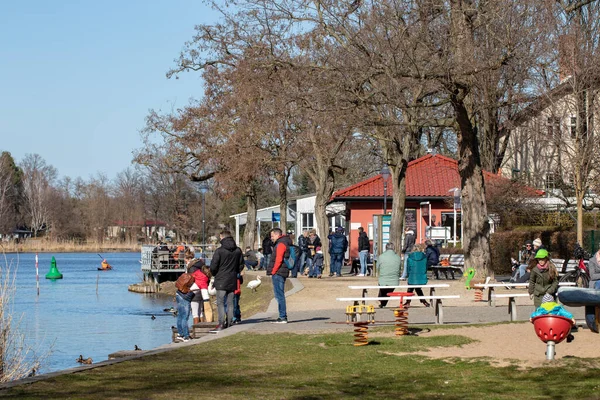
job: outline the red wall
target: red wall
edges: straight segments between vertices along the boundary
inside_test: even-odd
[[[383,214],[383,201],[351,202],[350,200],[346,205],[348,213],[349,240],[350,256],[352,258],[358,257],[358,229],[352,229],[352,224],[359,223],[369,235],[368,225],[373,223],[373,215]],[[425,241],[425,229],[428,225],[428,218],[422,215],[421,210],[420,202],[406,202],[406,208],[415,208],[417,211],[417,220],[416,243],[421,243]],[[431,200],[431,214],[436,216],[436,226],[441,222],[441,212],[451,212],[453,208],[448,208],[444,200]],[[388,199],[388,212],[390,212],[392,199]],[[373,238],[369,237],[371,244],[371,252],[372,250],[372,242]]]

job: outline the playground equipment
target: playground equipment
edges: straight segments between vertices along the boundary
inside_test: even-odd
[[[555,345],[563,341],[570,333],[573,322],[568,318],[556,315],[542,315],[532,319],[535,331],[540,340],[547,344],[546,357],[547,360],[553,360],[555,356]]]
[[[575,287],[560,287],[558,291],[558,297],[561,303],[564,305],[572,307],[585,307],[585,317],[587,326],[592,332],[599,333],[599,329],[600,325],[599,321],[600,317],[600,290]]]
[[[354,333],[354,346],[363,346],[368,344],[368,327],[369,323],[375,324],[375,310],[373,305],[358,305],[350,305],[346,307],[346,323],[351,323],[355,326]],[[362,313],[367,315],[367,321],[361,321]]]

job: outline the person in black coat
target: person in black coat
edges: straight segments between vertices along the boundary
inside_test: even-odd
[[[438,265],[439,263],[439,258],[440,254],[439,250],[436,245],[432,240],[429,239],[425,242],[427,247],[426,248],[425,253],[427,260],[427,267],[429,267],[433,265]]]
[[[244,270],[244,259],[242,251],[236,244],[229,231],[225,230],[220,233],[221,245],[214,253],[210,265],[211,274],[214,276],[214,287],[217,291],[218,325],[214,331],[219,331],[226,328],[233,320],[233,311],[234,313],[233,300],[234,292],[237,288],[237,281],[238,275]],[[227,315],[225,315],[225,304],[227,304]]]

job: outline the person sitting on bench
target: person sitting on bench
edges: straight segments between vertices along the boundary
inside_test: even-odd
[[[417,245],[415,251],[411,253],[408,258],[407,268],[408,274],[408,285],[426,285],[428,281],[427,274],[427,256],[423,253],[422,245]],[[409,288],[407,292],[412,293],[416,290],[417,296],[424,296],[423,292],[421,288]],[[425,300],[420,300],[425,307],[430,307],[430,303]],[[412,300],[406,300],[403,307],[409,307]]]

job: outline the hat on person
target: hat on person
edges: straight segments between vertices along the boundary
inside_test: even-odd
[[[541,239],[537,238],[533,241],[533,245],[538,247],[542,246],[542,242]]]
[[[550,302],[554,302],[554,297],[550,294],[546,293],[542,298],[542,303]]]
[[[536,259],[549,258],[549,254],[547,250],[543,249],[539,249],[536,254],[534,258]]]
[[[526,240],[525,243],[525,245],[531,245],[534,243],[530,240]]]
[[[343,233],[344,229],[343,227],[339,226],[338,225],[335,229],[336,232]]]

